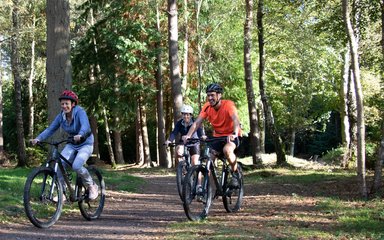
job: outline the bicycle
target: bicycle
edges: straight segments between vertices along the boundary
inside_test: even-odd
[[[183,201],[183,187],[184,179],[188,171],[191,166],[191,157],[189,151],[189,150],[192,146],[192,144],[199,142],[199,139],[188,139],[188,140],[187,144],[182,144],[184,147],[182,159],[183,157],[183,160],[179,161],[177,166],[176,173],[176,181],[178,193],[181,200]],[[173,147],[178,145],[180,144],[175,143],[171,143],[168,145]]]
[[[73,142],[73,138],[68,139],[55,142],[38,142],[38,146],[49,145],[53,146],[52,156],[43,165],[33,170],[28,176],[25,184],[23,197],[25,213],[33,225],[40,228],[49,228],[58,220],[62,212],[64,195],[71,203],[78,202],[78,206],[82,215],[85,219],[90,221],[99,218],[103,210],[105,199],[105,183],[100,171],[92,166],[87,166],[88,171],[99,188],[99,194],[97,198],[93,200],[88,199],[88,190],[84,185],[80,176],[76,176],[74,186],[72,183],[72,173],[64,167],[62,161],[72,167],[71,160],[73,160],[76,154],[67,159],[60,154],[58,149],[60,144],[64,143]],[[58,168],[61,170],[66,186],[62,185],[58,178]]]
[[[184,196],[183,206],[185,213],[189,220],[194,221],[202,220],[207,217],[213,198],[222,197],[223,205],[227,212],[235,212],[239,210],[242,203],[244,192],[244,188],[242,167],[240,162],[238,162],[239,186],[235,188],[229,185],[232,177],[231,170],[226,158],[223,154],[217,157],[221,163],[221,175],[219,176],[215,164],[208,155],[210,148],[209,143],[216,141],[220,141],[227,140],[227,137],[216,138],[203,140],[200,141],[206,142],[204,153],[200,158],[200,162],[199,165],[192,166],[187,173],[183,187]],[[201,183],[202,191],[198,192],[196,188],[200,177]],[[216,187],[216,191],[214,197],[211,180]]]

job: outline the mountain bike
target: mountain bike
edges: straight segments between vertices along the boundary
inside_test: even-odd
[[[46,161],[44,165],[34,169],[28,176],[24,188],[24,208],[27,216],[33,225],[40,228],[48,228],[54,224],[59,218],[61,214],[64,202],[64,194],[68,202],[77,202],[81,213],[84,218],[90,221],[99,218],[103,210],[105,199],[105,184],[101,172],[97,169],[91,166],[87,166],[88,171],[99,188],[99,193],[97,198],[93,200],[88,199],[88,190],[84,184],[80,176],[72,177],[73,171],[67,170],[62,161],[72,167],[72,161],[75,157],[74,153],[68,160],[60,154],[58,149],[60,144],[65,143],[73,142],[73,138],[68,139],[55,142],[38,142],[38,146],[49,145],[53,147],[51,157]],[[59,181],[58,174],[58,169],[60,169],[64,178],[65,186]]]
[[[205,145],[204,154],[200,157],[200,161],[199,165],[192,166],[186,175],[183,187],[184,196],[183,206],[185,213],[189,220],[194,221],[201,220],[207,217],[213,198],[222,197],[223,204],[227,212],[235,212],[239,210],[242,203],[244,192],[244,188],[242,167],[240,162],[237,162],[239,177],[239,185],[235,187],[230,186],[231,178],[233,177],[230,166],[226,158],[223,154],[217,157],[220,161],[216,160],[217,166],[215,166],[215,162],[210,158],[208,154],[210,151],[210,143],[217,141],[226,141],[228,137],[223,137],[217,138],[203,140],[206,144]],[[201,181],[201,191],[198,191],[197,187]],[[215,185],[216,189],[214,196],[213,194],[213,185]],[[221,166],[221,173],[218,171]]]
[[[184,179],[188,171],[191,166],[191,157],[189,151],[190,147],[192,147],[195,143],[199,142],[199,139],[197,139],[191,138],[193,139],[188,139],[188,141],[186,144],[182,144],[184,148],[182,159],[184,160],[179,161],[177,166],[176,173],[176,180],[178,193],[180,197],[180,198],[183,202],[183,187]],[[170,143],[169,145],[173,147],[178,145],[180,144],[174,143]]]

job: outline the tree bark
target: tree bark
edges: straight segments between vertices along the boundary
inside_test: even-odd
[[[274,121],[273,113],[270,105],[268,99],[266,92],[264,77],[265,67],[264,41],[263,16],[263,9],[264,7],[263,0],[259,0],[258,4],[257,15],[258,36],[259,48],[259,86],[261,98],[263,105],[264,113],[267,127],[270,132],[271,136],[273,140],[276,153],[277,157],[277,165],[281,165],[286,164],[286,159],[281,138],[277,132]]]
[[[183,92],[184,94],[187,89],[188,83],[188,58],[189,46],[188,19],[188,0],[184,0],[184,32],[183,49],[183,59],[182,78],[182,85],[181,83],[182,90],[182,94]]]
[[[349,82],[350,56],[350,52],[348,47],[346,51],[344,54],[344,67],[342,73],[342,79],[343,79],[341,88],[339,89],[341,90],[340,97],[342,100],[341,104],[341,108],[342,130],[342,143],[344,147],[344,151],[342,163],[342,167],[344,168],[348,168],[349,162],[351,158],[350,144],[351,144],[350,128],[349,113],[348,107],[349,105],[348,101],[349,91]]]
[[[90,115],[89,119],[91,127],[92,132],[94,136],[94,148],[92,156],[94,159],[94,161],[99,161],[100,159],[99,141],[98,138],[98,128],[97,119],[92,115]]]
[[[167,150],[164,144],[166,140],[165,126],[164,113],[163,105],[164,105],[162,77],[162,59],[161,44],[160,39],[156,44],[158,51],[156,57],[156,61],[157,67],[155,75],[156,82],[157,96],[156,94],[157,102],[156,108],[157,112],[157,135],[158,157],[158,163],[160,166],[169,168],[172,167],[172,161],[167,155]],[[157,30],[160,35],[161,33],[160,23],[159,10],[158,5],[156,0],[156,8]]]
[[[358,168],[357,169],[361,192],[363,197],[367,198],[366,174],[365,163],[365,126],[364,115],[363,96],[360,78],[360,74],[358,48],[358,44],[350,18],[349,8],[348,4],[348,0],[343,0],[342,2],[343,14],[346,30],[350,44],[352,64],[353,76],[355,86],[355,90],[357,103],[357,161]]]
[[[3,129],[3,74],[3,68],[4,67],[0,66],[0,161],[4,154],[4,146]],[[3,60],[1,50],[0,53],[0,62],[4,61]],[[1,46],[1,42],[0,45],[0,49],[2,49]]]
[[[34,135],[34,111],[33,86],[33,82],[35,75],[35,34],[34,34],[36,22],[36,17],[33,13],[32,33],[31,53],[30,74],[28,81],[28,97],[29,115],[28,120],[29,118],[28,124],[29,122],[28,131],[28,139],[32,139]]]
[[[144,160],[144,166],[147,167],[152,167],[152,163],[150,155],[149,139],[148,135],[147,120],[146,113],[146,109],[144,104],[142,104],[142,96],[140,96],[139,99],[139,107],[140,117],[141,129],[143,146]]]
[[[141,166],[145,165],[144,164],[144,153],[143,142],[142,129],[141,122],[139,100],[137,104],[136,117],[136,158],[136,165]]]
[[[168,0],[168,30],[169,34],[168,35],[169,53],[170,77],[172,90],[173,102],[173,120],[175,125],[180,117],[180,110],[183,102],[181,90],[180,69],[179,65],[178,52],[178,28],[177,5],[176,0]]]
[[[108,117],[106,108],[105,107],[103,108],[104,122],[106,135],[106,139],[108,151],[111,163],[112,168],[116,168],[116,163],[112,146],[112,142],[111,138],[109,125],[108,121]]]
[[[125,163],[123,153],[122,143],[121,132],[119,131],[114,130],[113,133],[113,142],[115,157],[117,165],[118,164],[123,164]]]
[[[68,0],[51,0],[47,2],[46,14],[47,16],[47,48],[46,71],[48,98],[48,121],[51,122],[60,110],[60,106],[58,103],[58,97],[64,89],[71,89],[72,85],[70,54],[70,9]]]
[[[261,165],[262,163],[260,147],[260,133],[258,120],[257,115],[257,110],[255,100],[255,96],[253,88],[253,80],[252,69],[251,56],[252,48],[251,44],[252,40],[251,37],[253,14],[253,0],[246,0],[246,16],[244,26],[244,67],[246,88],[250,126],[250,133],[249,133],[251,152],[252,154],[253,164],[257,165]]]
[[[11,45],[11,58],[12,72],[14,80],[14,87],[16,115],[17,139],[18,146],[17,151],[18,162],[17,166],[22,167],[26,166],[26,149],[24,138],[23,113],[22,115],[22,93],[21,80],[19,68],[20,67],[19,48],[19,9],[18,11],[19,5],[19,0],[14,0],[13,3],[12,17],[13,27],[13,31],[14,35],[12,36]]]

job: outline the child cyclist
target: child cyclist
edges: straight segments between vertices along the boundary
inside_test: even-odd
[[[175,140],[176,136],[180,133],[181,137],[188,133],[190,128],[194,122],[193,113],[193,108],[189,105],[183,105],[181,109],[182,117],[176,124],[168,139],[165,143],[167,145]],[[200,143],[195,143],[189,148],[189,152],[191,157],[192,165],[198,164],[200,149]],[[180,161],[181,160],[184,152],[183,145],[176,145],[175,157]],[[200,126],[195,133],[190,137],[195,138],[200,138],[205,135],[203,130]],[[181,139],[180,137],[180,143],[183,143]]]

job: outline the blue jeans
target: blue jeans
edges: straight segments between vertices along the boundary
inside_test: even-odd
[[[81,149],[77,149],[71,144],[67,144],[64,148],[61,153],[66,159],[69,159],[72,154],[77,150],[78,152],[73,160],[72,165],[72,169],[81,177],[83,181],[85,186],[88,186],[93,184],[93,180],[87,169],[84,166],[84,165],[91,155],[93,151],[93,145],[85,145],[80,148]],[[58,173],[59,180],[64,184],[64,180],[61,172],[59,168]],[[68,166],[64,161],[63,164],[64,167],[68,167]]]

